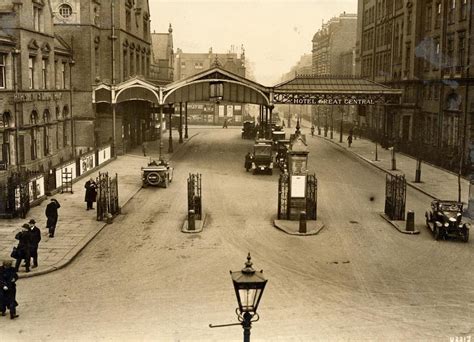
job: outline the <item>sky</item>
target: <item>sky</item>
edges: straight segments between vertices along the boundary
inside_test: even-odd
[[[149,0],[152,32],[167,32],[170,22],[173,28],[173,41],[175,52],[178,47],[184,52],[208,52],[210,47],[217,53],[224,53],[229,51],[232,45],[237,47],[244,46],[246,58],[252,63],[257,82],[270,86],[276,84],[282,75],[295,65],[303,54],[311,52],[313,35],[321,28],[322,21],[326,21],[344,12],[349,13],[357,13],[357,0],[194,0]]]

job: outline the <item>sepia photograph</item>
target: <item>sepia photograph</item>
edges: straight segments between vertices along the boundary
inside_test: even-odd
[[[469,234],[474,225],[474,77],[473,0],[0,0],[0,342],[127,341],[189,342],[234,341],[415,341],[474,342],[474,242]]]

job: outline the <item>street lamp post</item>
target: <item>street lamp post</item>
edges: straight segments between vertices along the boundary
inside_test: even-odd
[[[243,334],[243,342],[250,342],[250,337],[251,323],[259,320],[259,316],[257,313],[257,309],[263,294],[267,281],[263,274],[262,270],[258,272],[253,269],[250,254],[248,252],[247,261],[244,268],[240,271],[230,271],[231,276],[238,303],[238,307],[236,311],[237,316],[240,323],[235,323],[219,325],[214,325],[210,324],[209,327],[213,328],[230,326],[235,325],[242,325],[244,331]]]
[[[339,142],[342,143],[343,141],[343,123],[344,115],[344,111],[343,107],[340,107],[341,116],[340,127],[340,135]]]
[[[170,104],[169,107],[169,138],[168,153],[173,153],[173,147],[172,130],[172,109],[173,104]]]

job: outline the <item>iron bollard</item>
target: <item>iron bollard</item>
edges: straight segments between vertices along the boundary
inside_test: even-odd
[[[420,183],[421,181],[421,159],[418,159],[417,162],[416,168],[415,181],[416,183]]]
[[[410,231],[410,232],[414,231],[414,227],[415,215],[414,211],[411,211],[411,210],[407,212],[406,225],[406,231]]]
[[[306,213],[305,211],[301,211],[300,213],[299,220],[299,233],[307,233],[307,228]]]
[[[193,231],[195,230],[195,211],[193,210],[189,210],[188,215],[188,230]]]

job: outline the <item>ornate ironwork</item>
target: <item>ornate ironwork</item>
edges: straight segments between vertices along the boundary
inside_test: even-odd
[[[278,187],[279,185],[278,192],[278,212],[277,216],[279,220],[288,220],[290,211],[289,210],[289,177],[287,173],[285,173],[280,175],[279,182]]]
[[[32,174],[30,173],[20,172],[22,173],[13,173],[8,179],[6,183],[0,185],[0,216],[7,218],[14,218],[16,217],[25,218],[30,208],[30,197],[28,181]]]
[[[404,175],[386,175],[386,187],[385,208],[384,213],[392,220],[405,220],[406,189],[406,180]]]
[[[315,174],[311,175],[307,175],[306,198],[306,211],[307,219],[310,220],[316,220],[317,218],[317,179]]]
[[[99,173],[97,180],[98,189],[97,196],[97,221],[110,220],[115,216],[120,213],[118,187],[118,177],[115,173],[115,177],[110,177],[107,172],[103,173]]]

